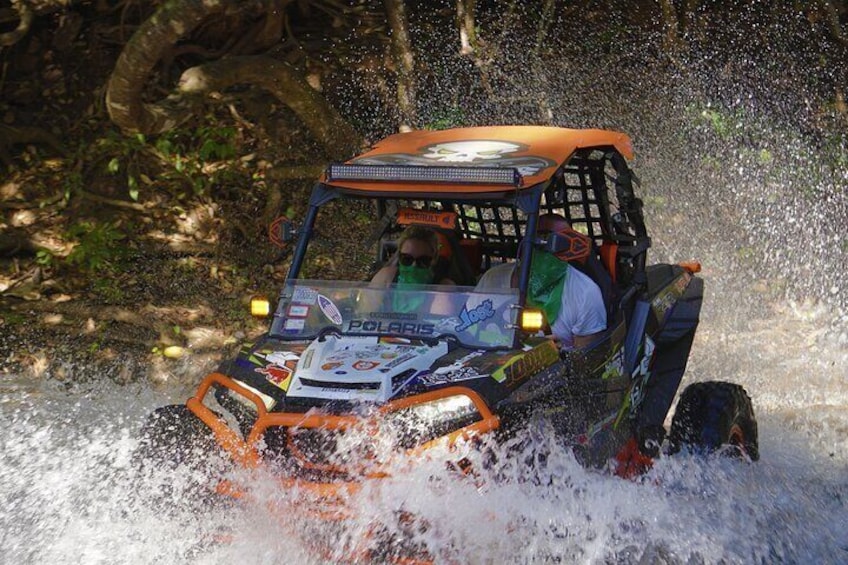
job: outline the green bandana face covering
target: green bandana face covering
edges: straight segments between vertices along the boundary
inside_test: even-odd
[[[398,284],[428,284],[432,283],[433,274],[429,267],[419,267],[414,264],[408,266],[398,265]]]
[[[533,250],[527,297],[528,305],[541,309],[545,313],[547,324],[553,324],[561,308],[563,287],[568,271],[568,264],[558,259],[550,253],[539,250]]]
[[[414,264],[407,266],[398,264],[398,290],[412,290],[418,286],[432,283],[433,273],[429,267],[419,267]],[[394,293],[393,300],[394,309],[398,312],[414,312],[421,308],[426,299],[426,295],[422,293],[417,293],[403,292],[401,293]]]

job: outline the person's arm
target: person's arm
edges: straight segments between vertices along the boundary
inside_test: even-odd
[[[572,303],[574,322],[571,326],[573,348],[586,348],[603,336],[607,328],[607,316],[606,309],[600,289],[591,279],[575,270],[571,275],[576,286],[569,288],[575,292],[567,297],[574,302]]]
[[[387,266],[380,269],[373,277],[369,286],[374,287],[388,287],[393,281],[398,268],[394,266]]]
[[[601,331],[593,334],[583,336],[577,335],[573,335],[573,340],[574,348],[585,348],[593,344],[593,343],[604,335],[605,331]]]

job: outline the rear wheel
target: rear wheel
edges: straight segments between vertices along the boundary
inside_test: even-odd
[[[689,385],[682,394],[673,419],[670,435],[670,441],[673,453],[685,447],[694,451],[711,452],[720,450],[724,453],[733,456],[747,457],[754,461],[759,460],[757,425],[750,398],[742,386],[726,382],[702,382]]]

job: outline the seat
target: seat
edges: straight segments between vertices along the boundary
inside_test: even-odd
[[[469,261],[468,256],[459,239],[454,231],[431,227],[436,233],[440,242],[440,250],[436,269],[437,275],[453,280],[458,286],[473,286],[476,282],[476,277]]]

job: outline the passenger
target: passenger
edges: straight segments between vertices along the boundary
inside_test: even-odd
[[[398,251],[390,260],[387,265],[380,269],[371,280],[372,286],[387,286],[394,282],[404,285],[419,285],[428,284],[455,285],[454,281],[445,276],[444,260],[440,260],[438,235],[432,230],[419,226],[410,226],[401,235],[398,241]]]
[[[536,248],[533,252],[527,295],[527,304],[542,310],[550,325],[551,332],[564,349],[583,348],[589,346],[604,333],[607,325],[607,315],[601,290],[592,279],[565,261],[546,251]],[[506,286],[506,281],[510,281],[512,287],[517,286],[517,276],[514,268],[516,263],[507,263],[492,268],[484,274],[477,286],[478,291]],[[537,231],[539,235],[571,228],[568,221],[558,214],[545,214],[540,216]]]

